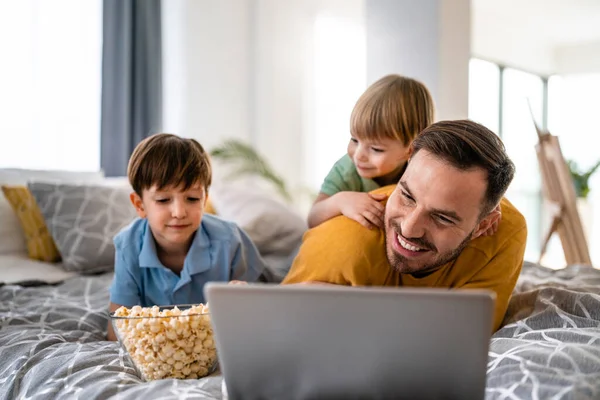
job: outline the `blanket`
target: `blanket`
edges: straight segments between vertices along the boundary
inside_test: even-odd
[[[109,399],[126,399],[146,397],[150,394],[152,399],[223,399],[222,380],[219,372],[198,380],[178,380],[172,379],[144,382],[137,376],[134,368],[118,343],[105,341],[108,297],[107,289],[112,279],[112,273],[98,276],[76,277],[55,286],[28,287],[8,285],[0,288],[0,399]],[[508,309],[504,326],[491,337],[487,375],[486,399],[600,399],[600,271],[585,266],[571,266],[563,270],[554,271],[526,262]]]

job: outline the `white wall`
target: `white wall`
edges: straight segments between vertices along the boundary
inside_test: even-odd
[[[556,71],[557,74],[577,74],[600,73],[600,40],[580,44],[559,46],[555,49]]]
[[[495,2],[487,0],[473,0],[473,6],[471,22],[472,42],[472,52],[473,56],[539,74],[545,75],[553,73],[555,69],[554,44],[543,23],[546,10],[539,4],[533,5],[515,0],[504,2]]]
[[[398,73],[420,80],[429,88],[436,104],[436,120],[466,118],[468,114],[468,65],[471,51],[470,10],[470,0],[422,0],[418,2],[411,0],[367,0],[367,75],[369,84],[389,73]]]
[[[314,20],[319,13],[328,12],[359,21],[363,13],[363,0],[230,0],[215,2],[192,0],[170,0],[163,2],[164,78],[164,130],[197,139],[209,149],[230,136],[250,141],[267,158],[293,189],[305,185],[309,179],[306,166],[313,156],[311,149],[315,146],[314,56]]]
[[[437,119],[463,119],[468,117],[469,71],[469,61],[471,57],[471,49],[472,41],[470,25],[471,21],[471,0],[440,0],[438,22],[440,26],[439,37],[439,90],[437,100]]]
[[[504,18],[500,15],[478,14],[472,21],[472,52],[473,56],[517,68],[543,75],[553,74],[555,67],[554,49],[551,43],[544,41],[537,33],[534,26],[510,23],[509,17]]]
[[[251,71],[251,55],[253,44],[250,28],[252,0],[203,1],[191,0],[170,0],[163,2],[163,77],[165,98],[163,103],[164,123],[163,130],[184,136],[197,138],[206,148],[211,148],[226,137],[250,139]]]
[[[307,81],[306,75],[309,61],[309,45],[312,11],[305,1],[256,0],[254,12],[254,35],[256,42],[253,64],[254,68],[253,82],[254,86],[253,119],[254,145],[267,156],[278,171],[284,176],[291,187],[296,187],[302,183],[304,158],[303,137],[307,131],[305,115],[306,111]]]
[[[600,45],[600,2],[592,0],[504,0],[500,1],[484,0],[472,0],[473,55],[542,75],[587,72],[600,72],[598,49]]]
[[[323,165],[330,165],[344,153],[349,131],[349,116],[354,103],[369,83],[392,71],[422,79],[431,89],[438,108],[438,118],[464,118],[468,114],[469,0],[430,0],[424,2],[380,0],[225,0],[215,2],[206,0],[170,0],[163,2],[164,73],[164,130],[197,139],[209,149],[228,137],[246,139],[265,155],[293,189],[308,185],[315,189],[325,173]],[[315,21],[319,15],[333,16],[335,20],[326,34],[331,51],[324,56],[322,42],[315,42]],[[347,29],[348,35],[341,35],[334,26]],[[364,41],[354,35],[366,35]],[[338,71],[327,67],[335,64]]]

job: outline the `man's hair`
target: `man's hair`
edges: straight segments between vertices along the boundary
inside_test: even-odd
[[[419,134],[412,145],[412,157],[420,150],[424,150],[442,159],[459,170],[469,170],[475,168],[481,168],[487,172],[487,188],[481,214],[482,217],[488,214],[500,201],[514,177],[515,167],[506,152],[504,144],[498,136],[482,125],[469,120],[454,120],[437,122],[428,127]]]
[[[195,139],[182,138],[173,134],[159,133],[146,138],[137,145],[130,158],[128,166],[128,179],[134,191],[141,196],[144,189],[148,189],[156,185],[158,189],[183,186],[183,190],[189,189],[193,184],[200,183],[208,191],[212,178],[212,172],[210,160],[203,147]]]
[[[350,129],[352,135],[360,139],[379,140],[384,138],[399,140],[408,147],[417,134],[433,122],[434,116],[434,102],[426,86],[419,81],[398,75],[387,75],[377,81],[367,88],[358,100],[351,114]]]

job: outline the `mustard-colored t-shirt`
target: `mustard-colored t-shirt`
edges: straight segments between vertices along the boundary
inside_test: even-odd
[[[387,260],[385,245],[385,232],[377,229],[369,230],[345,216],[338,216],[306,232],[302,245],[283,284],[316,281],[343,285],[362,286],[396,286],[489,289],[497,293],[494,320],[494,330],[499,329],[505,314],[511,294],[514,288],[522,266],[526,243],[527,229],[524,217],[505,197],[501,202],[502,217],[497,231],[494,235],[479,237],[471,241],[458,257],[427,276],[420,278],[416,278],[409,274],[402,274],[392,269]],[[391,194],[395,186],[384,187],[373,192]]]

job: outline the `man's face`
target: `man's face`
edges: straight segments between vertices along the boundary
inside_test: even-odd
[[[431,272],[457,257],[470,240],[482,234],[491,223],[490,215],[480,220],[480,215],[487,186],[487,174],[482,168],[476,168],[466,171],[459,170],[424,150],[420,150],[411,159],[399,183],[387,202],[385,215],[386,249],[389,263],[398,272],[411,274]]]

